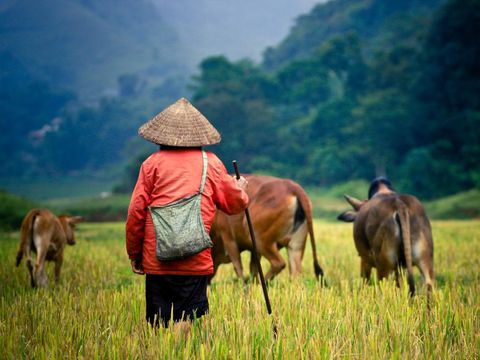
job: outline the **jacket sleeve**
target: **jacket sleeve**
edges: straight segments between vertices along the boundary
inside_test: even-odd
[[[142,257],[143,243],[145,231],[145,224],[148,208],[150,203],[151,185],[152,181],[147,176],[144,163],[142,165],[139,174],[137,182],[132,195],[128,211],[126,226],[126,245],[127,253],[130,259],[141,259]]]
[[[248,206],[249,198],[246,192],[237,186],[236,180],[228,174],[226,169],[222,162],[217,157],[214,168],[215,170],[214,193],[214,200],[217,207],[224,212],[229,215],[237,214],[243,211]]]

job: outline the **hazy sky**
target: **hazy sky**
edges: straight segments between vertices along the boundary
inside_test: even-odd
[[[260,62],[264,48],[276,44],[286,36],[296,17],[307,12],[317,3],[325,1],[319,0],[165,0],[152,0],[157,4],[164,19],[170,23],[177,31],[183,44],[189,48],[188,52],[192,57],[191,61],[193,65],[208,55],[224,54],[234,61],[245,56]]]

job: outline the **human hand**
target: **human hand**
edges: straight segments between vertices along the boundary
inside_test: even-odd
[[[141,275],[145,275],[143,267],[141,263],[141,260],[131,260],[131,264],[132,270],[135,274]]]
[[[237,186],[244,190],[246,190],[247,186],[248,186],[248,182],[246,178],[242,176],[241,175],[239,179],[238,180],[235,176],[236,183],[237,181]]]

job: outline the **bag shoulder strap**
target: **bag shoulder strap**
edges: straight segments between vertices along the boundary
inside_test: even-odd
[[[203,163],[202,177],[199,192],[201,194],[203,194],[204,189],[206,181],[207,172],[208,166],[208,158],[206,153],[203,149],[202,151]]]

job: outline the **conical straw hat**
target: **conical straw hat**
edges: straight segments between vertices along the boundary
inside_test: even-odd
[[[219,133],[205,117],[185,98],[181,98],[158,114],[139,128],[138,134],[147,140],[160,145],[178,146],[185,147],[192,147],[216,144],[221,141],[221,137]]]

